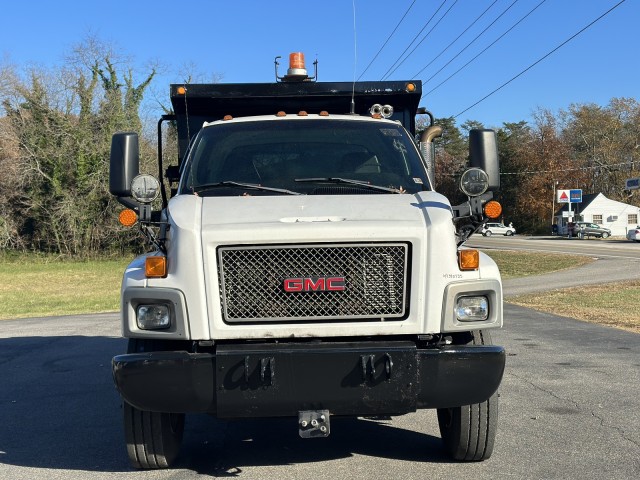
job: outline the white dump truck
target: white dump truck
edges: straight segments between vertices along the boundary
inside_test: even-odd
[[[481,252],[463,247],[466,238],[501,213],[492,193],[500,186],[495,133],[489,130],[470,131],[470,166],[459,181],[469,200],[455,207],[432,187],[433,140],[441,130],[431,124],[418,140],[414,135],[422,87],[420,81],[348,82],[315,82],[295,53],[286,74],[279,77],[277,56],[274,84],[171,84],[173,114],[162,116],[158,129],[160,179],[139,172],[138,135],[132,131],[114,134],[110,162],[110,190],[127,209],[120,214],[124,224],[137,224],[150,241],[150,252],[133,260],[123,275],[121,304],[122,332],[129,341],[128,352],[113,358],[113,379],[122,397],[127,448],[133,467],[168,468],[178,455],[187,413],[208,413],[219,418],[292,417],[292,426],[304,439],[329,436],[332,416],[406,415],[419,409],[436,410],[444,447],[453,460],[479,461],[488,458],[493,450],[498,418],[497,392],[506,362],[504,348],[492,344],[489,332],[503,324],[501,276],[495,263]],[[164,122],[177,128],[178,162],[163,171],[162,152]]]

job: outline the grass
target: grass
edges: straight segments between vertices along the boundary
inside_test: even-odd
[[[490,256],[498,264],[503,279],[515,278],[520,277],[544,274],[576,267],[591,263],[593,259],[588,257],[573,255],[568,256],[559,254],[517,251],[495,250],[483,251]]]
[[[0,320],[30,317],[112,312],[119,310],[120,282],[124,269],[131,259],[123,258],[92,260],[67,260],[49,256],[0,254]],[[555,314],[625,329],[640,334],[640,319],[630,313],[640,297],[640,281],[611,284],[570,288],[508,298],[509,303]],[[542,274],[576,267],[592,261],[589,257],[515,251],[490,250],[486,252],[496,261],[504,279]]]
[[[572,287],[543,292],[510,297],[505,302],[557,315],[619,328],[640,334],[640,318],[632,313],[640,297],[640,281],[628,281],[601,285]],[[495,260],[501,271],[502,276],[506,279],[546,273],[577,267],[594,261],[589,257],[514,251],[492,251],[484,251]]]
[[[640,333],[640,319],[637,313],[637,304],[640,297],[640,281],[630,281],[611,284],[567,288],[548,292],[511,297],[507,301],[512,304],[518,305],[554,314],[623,329],[631,332]]]
[[[0,319],[64,315],[118,311],[119,305],[120,285],[123,271],[131,259],[84,260],[61,260],[54,257],[35,255],[0,255],[0,304],[2,308]]]

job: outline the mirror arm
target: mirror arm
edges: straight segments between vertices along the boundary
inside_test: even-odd
[[[129,208],[137,212],[138,213],[139,212],[139,208],[140,206],[136,201],[129,197],[116,197],[116,200],[121,204],[127,208]]]

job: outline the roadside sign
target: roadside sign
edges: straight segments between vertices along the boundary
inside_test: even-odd
[[[571,189],[569,195],[570,199],[570,203],[582,203],[582,189]]]
[[[569,203],[570,190],[558,190],[557,193],[557,203]]]
[[[569,218],[569,211],[563,211],[562,214],[563,218]]]
[[[632,190],[639,189],[640,187],[640,178],[631,178],[626,180],[626,184],[625,189],[628,190]]]

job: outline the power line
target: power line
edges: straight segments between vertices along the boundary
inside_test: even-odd
[[[494,0],[484,11],[462,32],[446,47],[424,67],[416,74],[410,78],[416,78],[427,68],[444,53],[458,40],[490,10],[499,0]]]
[[[416,45],[402,60],[385,78],[388,78],[408,59],[422,43],[434,30],[444,18],[448,15],[451,10],[456,4],[458,0],[454,0],[453,4],[446,11],[435,24]]]
[[[442,67],[436,72],[428,79],[423,83],[425,84],[432,80],[435,76],[439,73],[451,63],[461,54],[485,33],[503,16],[520,0],[514,0],[511,4],[482,31],[461,50]]]
[[[414,0],[413,1],[404,14],[394,29],[388,37],[370,62],[365,69],[360,75],[357,80],[359,81],[371,66],[377,58],[401,24],[413,6],[417,2]]]
[[[500,175],[510,175],[533,174],[551,173],[564,172],[579,171],[601,169],[608,169],[614,167],[623,166],[627,166],[631,163],[632,167],[635,162],[631,161],[632,162],[626,162],[614,164],[598,165],[589,166],[572,168],[564,168],[552,170],[533,171],[511,172],[500,172]]]
[[[383,78],[385,77],[403,56],[406,52],[427,27],[439,11],[444,5],[448,0],[443,0],[443,1],[438,8],[425,24],[422,28],[396,60],[383,76]]]
[[[453,117],[456,118],[479,104],[503,88],[522,75],[555,52],[575,38],[607,15],[627,0],[622,0],[597,18],[591,22],[569,38],[532,64],[488,94]]]
[[[452,78],[474,61],[505,36],[512,30],[529,16],[547,0],[542,0],[537,5],[507,30],[489,45],[470,60],[448,77],[435,87],[429,91],[424,94],[421,99],[430,94]]]
[[[632,169],[636,162],[632,161],[631,162],[627,161],[622,163],[613,164],[597,165],[581,167],[571,168],[559,168],[548,170],[525,171],[517,172],[500,172],[500,175],[513,175],[536,174],[556,173],[561,172],[568,172],[589,170],[602,169],[608,169],[613,167],[626,166],[631,165]],[[457,173],[452,173],[450,174],[445,174],[445,176],[449,176],[454,177],[460,175]]]

